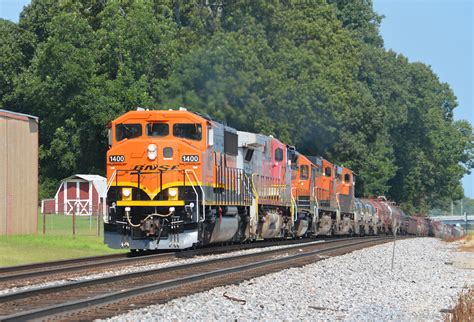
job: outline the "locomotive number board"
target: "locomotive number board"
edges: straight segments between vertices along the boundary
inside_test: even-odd
[[[125,156],[121,155],[110,155],[109,158],[109,162],[125,162]]]
[[[184,162],[199,162],[199,156],[197,155],[184,155],[181,157],[181,161]]]

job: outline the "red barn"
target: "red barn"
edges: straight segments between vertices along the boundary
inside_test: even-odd
[[[107,185],[106,178],[96,175],[89,175],[77,174],[62,180],[54,198],[54,199],[42,200],[42,213],[51,213],[71,215],[75,213],[77,215],[86,215],[99,214],[102,206],[106,198],[106,193]]]

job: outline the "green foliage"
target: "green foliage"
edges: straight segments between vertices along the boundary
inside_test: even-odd
[[[54,193],[54,185],[67,175],[79,172],[103,173],[106,148],[106,126],[115,117],[138,106],[154,108],[175,108],[179,106],[206,113],[239,129],[271,134],[298,148],[303,153],[322,156],[352,168],[358,175],[357,194],[367,196],[384,194],[401,203],[405,209],[420,212],[463,196],[460,180],[474,165],[473,130],[466,121],[453,122],[453,110],[457,104],[453,92],[426,65],[408,62],[405,57],[384,49],[378,30],[382,17],[374,13],[371,0],[322,0],[306,2],[282,1],[180,1],[170,0],[150,1],[34,0],[23,10],[18,25],[0,19],[0,58],[2,62],[0,73],[0,103],[2,107],[39,116],[41,121],[40,174],[42,196]]]
[[[431,210],[430,211],[430,215],[435,216],[444,216],[452,214],[456,216],[464,215],[464,211],[468,216],[474,215],[474,199],[469,198],[465,197],[460,200],[454,202],[448,201],[447,203],[441,204],[437,207]]]

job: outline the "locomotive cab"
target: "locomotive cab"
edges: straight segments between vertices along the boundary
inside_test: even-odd
[[[150,240],[157,242],[164,238],[165,243],[189,243],[188,247],[192,246],[192,241],[185,241],[170,240],[169,236],[187,230],[195,232],[202,213],[198,207],[204,193],[201,184],[205,170],[201,166],[209,146],[208,142],[214,140],[208,138],[211,126],[207,120],[195,114],[180,109],[180,111],[130,111],[111,123],[109,143],[110,147],[107,153],[108,203],[109,210],[105,225],[106,242],[113,248],[126,247],[137,249],[156,248],[156,245],[149,245]],[[120,240],[112,238],[110,234],[120,236]]]

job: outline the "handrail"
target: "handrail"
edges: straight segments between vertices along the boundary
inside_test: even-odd
[[[313,193],[314,197],[315,205],[313,208],[314,216],[313,214],[313,223],[315,226],[315,221],[314,219],[317,218],[319,219],[319,202],[317,196],[317,188],[319,187],[313,187]],[[316,189],[316,193],[315,195],[315,191]]]
[[[293,210],[292,217],[294,223],[297,219],[298,213],[298,206],[296,201],[293,195],[293,189],[297,189],[297,187],[292,187],[290,192],[291,194],[291,199],[294,206],[295,207],[292,207]]]
[[[256,212],[258,215],[258,198],[259,200],[258,192],[256,188],[254,180],[254,176],[259,175],[255,173],[253,173],[251,177],[252,187],[252,191],[255,197],[257,211]]]
[[[340,193],[336,193],[336,196],[337,208],[339,211],[340,212],[341,210],[339,198]]]
[[[184,169],[185,173],[185,174],[191,185],[196,195],[196,202],[197,218],[199,222],[200,222],[204,221],[205,215],[205,193],[199,180],[194,170],[190,169]],[[202,218],[200,218],[199,209],[199,196],[191,179],[188,173],[192,173],[194,177],[196,183],[198,184],[202,194]]]
[[[115,171],[113,172],[111,177],[108,183],[107,184],[106,188],[105,197],[106,199],[109,190],[112,184],[115,179],[117,172],[117,170],[113,170]]]

